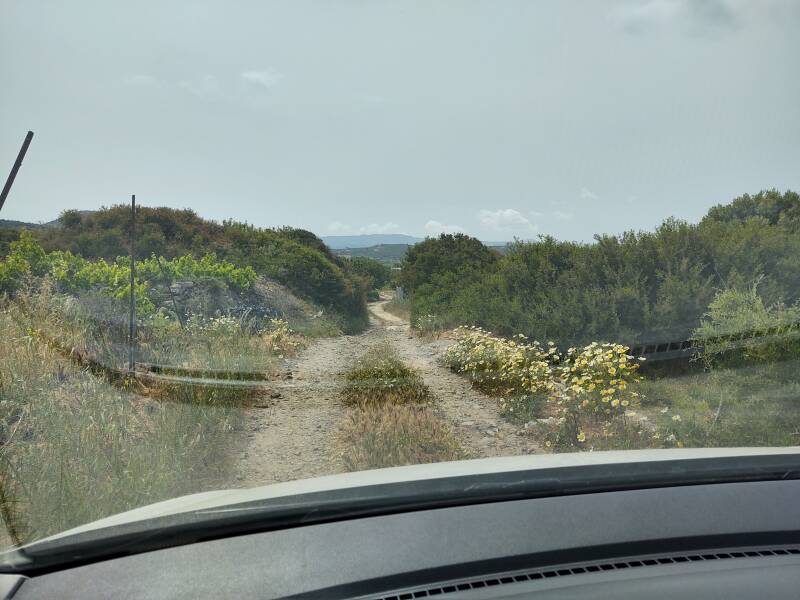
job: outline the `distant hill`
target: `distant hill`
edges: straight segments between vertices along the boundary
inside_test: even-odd
[[[395,265],[401,262],[410,246],[409,244],[381,244],[363,248],[346,248],[333,250],[338,256],[354,257],[358,256],[371,258],[387,264]]]
[[[25,222],[12,220],[0,219],[0,229],[38,229],[43,227],[43,225],[39,224]]]
[[[368,234],[366,235],[336,236],[324,236],[321,238],[326,245],[333,250],[337,250],[351,248],[364,248],[381,245],[412,245],[423,241],[423,238],[416,237],[403,234]]]
[[[266,229],[231,221],[220,223],[204,219],[191,210],[140,206],[138,210],[136,251],[140,261],[154,254],[169,259],[190,255],[199,258],[210,253],[239,267],[251,267],[256,273],[282,284],[298,297],[319,307],[345,332],[360,332],[368,323],[365,280],[352,270],[350,261],[337,256],[318,238],[310,232],[294,228]],[[111,260],[129,253],[130,207],[125,204],[90,212],[70,211],[63,225],[59,222],[31,226],[30,231],[45,251],[66,250],[90,260],[100,259]],[[19,234],[14,223],[0,231],[0,259],[6,253]]]
[[[11,220],[0,219],[0,229],[32,229],[53,228],[61,226],[61,222],[60,217],[51,221],[40,223],[35,223]],[[77,212],[83,217],[90,215],[98,211],[88,210],[78,210]]]

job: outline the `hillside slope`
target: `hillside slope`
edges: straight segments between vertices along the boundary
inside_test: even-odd
[[[348,261],[333,254],[322,241],[310,232],[293,228],[265,229],[231,221],[220,223],[204,219],[188,209],[138,207],[136,254],[140,260],[156,255],[169,259],[189,255],[199,258],[211,253],[240,267],[252,267],[256,273],[281,283],[300,297],[324,309],[345,332],[358,332],[367,325],[366,282],[350,268]],[[130,210],[129,206],[115,206],[88,213],[74,210],[66,211],[58,218],[62,226],[33,229],[33,234],[46,251],[65,250],[88,259],[112,259],[129,254]],[[9,241],[17,238],[19,230],[7,229],[0,238],[0,253],[6,254]]]

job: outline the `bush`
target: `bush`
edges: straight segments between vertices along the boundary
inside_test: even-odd
[[[757,283],[744,291],[729,289],[720,291],[711,303],[699,327],[694,331],[693,338],[696,344],[703,347],[703,359],[707,366],[746,366],[753,363],[775,363],[800,356],[800,303],[788,307],[781,304],[766,306],[757,291]]]
[[[511,340],[500,338],[478,328],[462,328],[455,331],[457,341],[445,352],[445,363],[457,372],[467,374],[476,385],[485,391],[501,396],[501,413],[516,420],[533,418],[545,413],[550,416],[537,421],[548,445],[561,448],[580,447],[592,443],[593,436],[605,437],[610,425],[631,415],[638,404],[639,394],[630,387],[641,380],[636,374],[640,362],[628,354],[628,348],[619,344],[593,343],[581,348],[570,348],[561,354],[551,340],[546,346],[521,336]]]
[[[426,314],[418,315],[412,322],[415,329],[424,336],[435,336],[445,329],[445,325],[436,314]]]
[[[767,307],[780,303],[792,307],[800,298],[800,196],[793,192],[778,193],[774,190],[736,199],[729,206],[713,208],[697,226],[670,218],[652,231],[596,236],[593,243],[574,243],[543,237],[533,242],[511,243],[502,256],[467,236],[445,236],[418,244],[409,250],[399,277],[410,298],[412,323],[421,315],[436,314],[441,326],[476,325],[508,337],[520,332],[532,338],[551,339],[561,347],[583,346],[594,340],[612,340],[629,344],[674,342],[689,339],[719,288],[744,289],[760,277],[759,292]]]
[[[93,262],[67,251],[45,252],[30,232],[22,232],[20,239],[12,243],[10,254],[0,262],[0,291],[11,293],[19,289],[27,276],[48,277],[63,291],[74,293],[90,290],[96,290],[110,297],[127,301],[130,297],[130,261],[128,257],[118,257],[111,263],[103,259]],[[151,293],[155,283],[168,285],[176,279],[195,279],[214,282],[225,288],[240,292],[251,288],[256,279],[256,272],[250,267],[239,268],[228,262],[218,260],[214,254],[208,254],[199,260],[187,255],[171,260],[160,259],[155,256],[137,263],[135,290],[138,313],[144,315],[152,313],[155,307]]]
[[[443,234],[438,238],[429,238],[422,242],[410,247],[403,261],[400,282],[407,292],[413,294],[419,286],[432,281],[437,275],[458,272],[465,276],[479,274],[496,264],[499,254],[489,249],[478,240],[463,234]]]
[[[366,283],[361,276],[352,271],[347,261],[333,255],[320,239],[310,232],[294,228],[260,229],[247,224],[229,221],[221,224],[203,219],[191,210],[139,207],[137,211],[137,260],[145,261],[154,255],[203,263],[202,256],[213,255],[218,263],[224,262],[243,270],[251,267],[255,274],[270,277],[289,287],[294,293],[336,314],[340,326],[349,332],[361,331],[368,323],[365,297]],[[127,255],[129,250],[130,206],[115,206],[80,215],[79,220],[72,214],[66,215],[65,226],[37,229],[34,234],[45,250],[67,252],[92,260],[103,259],[108,263],[116,263],[116,257]],[[226,273],[193,272],[192,277],[209,276],[224,280],[234,288],[241,289],[237,281],[229,279]],[[0,286],[4,279],[0,268]]]
[[[352,271],[364,278],[367,283],[368,289],[373,290],[379,290],[388,285],[392,277],[392,271],[387,265],[371,258],[358,256],[355,256],[350,259],[350,266]]]

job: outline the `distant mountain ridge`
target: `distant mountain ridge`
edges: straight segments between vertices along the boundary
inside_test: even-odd
[[[43,225],[39,224],[32,223],[13,220],[0,219],[0,229],[38,229],[43,227]]]
[[[400,250],[399,246],[410,246],[422,242],[426,238],[402,234],[360,234],[356,235],[342,235],[320,236],[321,240],[332,250],[365,249],[372,249],[376,247],[390,247],[387,252],[393,256],[397,253],[403,255],[404,251]],[[51,221],[36,223],[12,220],[0,219],[0,229],[36,229],[60,227],[62,221],[58,218]],[[485,246],[500,248],[504,247],[510,242],[500,241],[481,241]],[[94,210],[78,210],[79,214],[84,217],[95,212]],[[382,253],[385,249],[377,249],[375,252]]]
[[[37,229],[59,227],[61,226],[61,222],[60,217],[51,221],[40,223],[35,223],[12,220],[0,219],[0,229]],[[83,217],[98,211],[90,210],[79,210],[78,213]]]
[[[338,250],[364,248],[370,248],[374,246],[391,246],[404,245],[409,246],[424,241],[425,238],[417,237],[404,234],[362,234],[364,235],[321,236],[322,241],[332,250]],[[490,247],[504,247],[511,242],[505,241],[482,241],[483,244]]]
[[[362,235],[346,235],[322,236],[321,238],[328,247],[334,250],[352,248],[364,248],[381,245],[396,245],[400,244],[409,245],[413,245],[425,239],[404,234],[364,234]]]

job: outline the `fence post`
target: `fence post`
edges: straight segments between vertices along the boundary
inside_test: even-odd
[[[135,369],[136,318],[135,291],[135,222],[136,210],[135,195],[131,196],[131,221],[130,244],[130,303],[129,326],[129,371],[132,377]]]
[[[26,154],[29,146],[34,135],[32,131],[28,131],[11,171],[1,192],[0,193],[0,208],[1,210],[12,186]]]

